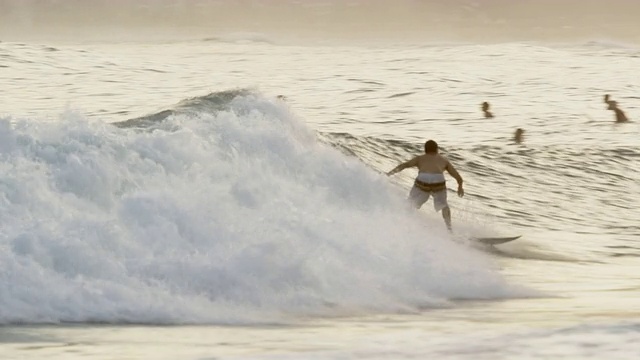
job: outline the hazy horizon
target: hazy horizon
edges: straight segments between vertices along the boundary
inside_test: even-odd
[[[479,41],[483,42],[528,40],[563,41],[602,39],[636,43],[640,43],[640,25],[636,22],[640,15],[640,2],[620,0],[491,0],[487,1],[453,0],[350,1],[328,0],[303,1],[299,0],[226,1],[220,0],[149,0],[136,2],[95,0],[0,0],[0,40],[7,41],[63,39],[72,40],[132,40],[144,38],[162,39],[223,36],[232,33],[255,33],[285,41],[305,39],[326,40],[352,40],[465,41]]]

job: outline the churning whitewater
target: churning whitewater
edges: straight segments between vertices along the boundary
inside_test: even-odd
[[[256,323],[284,321],[290,316],[311,315],[329,316],[386,311],[415,311],[423,307],[450,306],[453,299],[491,299],[532,295],[530,291],[506,283],[482,253],[452,241],[438,220],[429,219],[407,206],[404,193],[359,160],[318,141],[315,133],[291,113],[285,103],[248,90],[233,90],[185,100],[169,110],[113,125],[89,119],[68,110],[58,122],[5,118],[0,123],[0,166],[5,175],[0,185],[2,244],[0,255],[0,323],[96,322],[125,323]]]

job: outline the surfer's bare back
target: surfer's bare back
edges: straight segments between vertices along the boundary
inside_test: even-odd
[[[451,215],[450,208],[447,201],[447,193],[446,180],[443,172],[446,171],[458,182],[458,188],[457,192],[460,197],[464,196],[463,179],[448,159],[438,153],[438,144],[432,140],[428,140],[424,145],[425,154],[417,156],[410,160],[400,164],[386,174],[390,176],[409,167],[418,167],[419,173],[409,194],[409,200],[419,209],[432,195],[434,199],[434,209],[438,211],[442,210],[442,214],[447,228],[451,231]]]

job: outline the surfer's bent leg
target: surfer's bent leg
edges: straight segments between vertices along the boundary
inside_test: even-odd
[[[415,207],[416,208],[420,208],[424,203],[428,201],[431,194],[428,192],[423,191],[418,188],[414,185],[411,189],[409,195],[409,200]]]
[[[444,220],[447,227],[450,231],[452,230],[451,219],[451,212],[447,200],[447,190],[445,189],[440,191],[433,193],[434,201],[434,207],[435,211],[442,211],[442,215]]]

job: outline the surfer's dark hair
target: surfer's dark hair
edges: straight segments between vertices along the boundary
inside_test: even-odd
[[[424,146],[425,153],[437,153],[438,151],[438,144],[433,140],[427,140]]]

